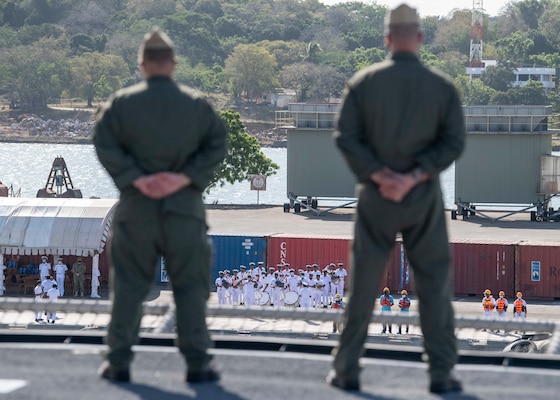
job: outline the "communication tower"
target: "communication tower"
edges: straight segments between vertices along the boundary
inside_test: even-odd
[[[483,47],[483,17],[484,15],[483,0],[473,0],[472,18],[470,40],[470,44],[469,67],[485,67],[482,61]]]

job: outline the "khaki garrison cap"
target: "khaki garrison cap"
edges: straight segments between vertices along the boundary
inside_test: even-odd
[[[174,48],[173,42],[171,40],[159,27],[155,26],[144,36],[142,45],[145,50],[166,50],[168,49],[173,50]]]
[[[144,55],[145,51],[158,50],[171,50],[174,57],[174,45],[170,38],[158,26],[154,26],[149,32],[145,34],[142,43],[139,48],[138,56],[140,61],[142,60]]]
[[[416,9],[412,8],[406,4],[402,4],[388,12],[385,18],[385,28],[387,29],[392,26],[409,25],[419,25],[419,18]]]

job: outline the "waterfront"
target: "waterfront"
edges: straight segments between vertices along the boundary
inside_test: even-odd
[[[1,143],[0,148],[0,181],[7,185],[13,185],[15,190],[21,189],[21,197],[35,197],[38,189],[44,188],[54,159],[58,156],[63,157],[67,165],[74,187],[81,190],[84,198],[88,198],[93,196],[105,199],[118,199],[118,192],[112,181],[98,161],[93,145],[89,144],[14,143]],[[286,202],[287,148],[263,148],[264,154],[270,158],[280,166],[278,173],[267,178],[267,190],[258,193],[259,204],[280,205]],[[231,204],[241,204],[246,205],[257,204],[257,191],[250,191],[250,182],[245,182],[214,188],[206,197],[206,203]],[[441,175],[441,182],[446,208],[454,208],[454,166],[452,166]],[[551,206],[558,207],[560,202],[555,198]],[[560,152],[553,152],[554,155],[560,155]]]

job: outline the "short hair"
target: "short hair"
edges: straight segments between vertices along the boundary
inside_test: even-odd
[[[154,62],[158,63],[163,62],[174,61],[175,59],[174,51],[171,49],[145,49],[141,56],[143,61]]]
[[[409,24],[405,25],[398,25],[390,26],[388,30],[388,35],[394,38],[403,39],[408,39],[416,37],[417,34],[422,32],[419,26],[420,25]]]

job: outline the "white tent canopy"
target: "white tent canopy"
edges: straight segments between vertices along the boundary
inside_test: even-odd
[[[64,255],[91,256],[102,253],[104,249],[117,200],[50,198],[0,198],[0,254],[9,255]]]

